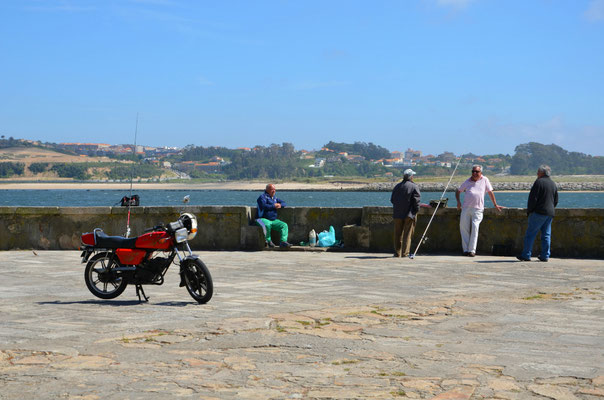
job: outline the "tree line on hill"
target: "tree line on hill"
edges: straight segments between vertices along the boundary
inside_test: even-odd
[[[19,176],[24,174],[25,164],[21,163],[9,162],[0,162],[0,178],[6,178],[14,176]]]
[[[372,143],[356,142],[352,144],[345,143],[341,143],[330,141],[322,148],[331,150],[335,153],[344,153],[359,155],[368,160],[378,160],[391,158],[391,152],[387,149],[381,146]]]
[[[89,180],[94,178],[99,179],[124,180],[132,178],[154,178],[162,175],[162,169],[155,166],[143,164],[103,163],[32,163],[26,167],[25,163],[13,162],[0,162],[0,178],[9,178],[19,176],[24,176],[26,168],[34,175],[50,172],[60,178],[69,178],[77,180]]]
[[[186,146],[180,154],[170,156],[166,160],[175,163],[186,161],[206,162],[215,157],[220,157],[226,161],[217,171],[209,172],[194,169],[188,172],[194,178],[241,180],[246,179],[294,179],[333,176],[370,177],[390,175],[394,178],[402,176],[403,168],[388,167],[373,161],[390,158],[392,153],[387,149],[369,142],[341,143],[330,141],[321,150],[314,153],[314,157],[330,160],[320,166],[313,166],[314,158],[305,158],[303,152],[297,151],[291,143],[273,144],[269,146],[257,146],[253,149],[230,149],[223,147]],[[467,163],[478,158],[486,161],[487,165],[491,163],[497,172],[508,169],[512,175],[533,175],[540,164],[548,164],[555,175],[590,174],[604,175],[604,157],[587,155],[583,153],[570,152],[554,144],[546,145],[534,142],[517,145],[514,156],[500,154],[489,156],[464,155],[462,163]],[[33,163],[27,166],[20,162],[0,162],[0,178],[7,178],[24,175],[26,167],[33,175],[51,172],[60,177],[81,180],[95,178],[121,180],[132,178],[152,178],[160,176],[163,170],[159,166],[146,164],[140,155],[121,156],[136,164],[109,163]],[[434,165],[414,165],[412,169],[424,176],[450,175],[450,168]],[[5,148],[24,145],[22,140],[0,137],[0,148]],[[446,152],[434,158],[440,161],[455,162],[456,156],[452,153]],[[352,160],[340,154],[358,155],[360,158]],[[45,143],[43,147],[48,148],[51,144]]]
[[[518,145],[515,149],[515,154],[512,158],[511,168],[510,170],[512,175],[530,175],[534,174],[538,167],[543,164],[550,166],[554,174],[559,175],[574,175],[591,174],[600,175],[604,174],[604,157],[587,155],[583,153],[575,152],[569,152],[561,147],[554,144],[546,145],[534,142]]]
[[[310,178],[329,176],[359,176],[370,177],[383,174],[391,170],[380,164],[374,164],[371,160],[390,157],[390,151],[382,147],[372,144],[360,143],[350,144],[330,142],[324,147],[328,147],[331,151],[324,150],[315,154],[316,157],[336,157],[335,161],[325,164],[321,167],[310,166],[314,161],[301,157],[303,153],[296,151],[292,143],[272,144],[268,147],[258,146],[251,150],[218,148],[214,147],[210,148],[187,146],[180,157],[174,157],[173,160],[194,161],[205,160],[217,156],[230,161],[222,167],[219,174],[230,180],[253,179],[277,179]],[[361,155],[367,159],[359,162],[352,162],[343,157],[337,155],[342,152]],[[189,172],[192,177],[202,177],[205,173],[196,171]]]
[[[329,157],[337,159],[319,168],[313,168],[308,165],[308,160],[300,159],[301,152],[296,152],[291,143],[273,144],[268,147],[258,146],[252,151],[234,150],[223,148],[188,147],[181,155],[182,160],[207,160],[212,157],[217,156],[227,159],[231,162],[220,170],[220,174],[227,179],[283,179],[330,176],[351,176],[366,177],[381,176],[390,171],[393,177],[401,177],[404,168],[391,168],[371,161],[390,158],[390,151],[372,143],[357,142],[353,144],[330,142],[322,150],[315,153],[315,157]],[[492,163],[498,172],[507,170],[514,175],[534,175],[538,167],[543,164],[550,165],[554,174],[561,175],[586,174],[604,175],[604,157],[587,155],[583,153],[569,152],[554,144],[546,145],[534,142],[530,142],[516,146],[514,156],[499,154],[490,156],[464,155],[462,160],[486,159],[488,164],[493,160],[498,160]],[[414,165],[412,169],[424,176],[437,176],[450,174],[450,168],[434,165]],[[365,157],[363,161],[352,161],[337,155],[344,152]],[[446,152],[436,158],[441,161],[455,162],[455,157],[451,152]],[[205,173],[193,173],[193,177],[200,177]]]

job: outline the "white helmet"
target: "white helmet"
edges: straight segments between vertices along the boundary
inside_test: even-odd
[[[197,222],[196,218],[193,214],[189,213],[183,213],[179,218],[179,219],[187,230],[188,232],[187,240],[191,240],[196,236],[197,232]]]

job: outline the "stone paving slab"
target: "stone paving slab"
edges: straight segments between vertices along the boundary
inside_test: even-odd
[[[215,281],[215,295],[207,305],[197,305],[179,285],[178,268],[169,270],[165,285],[145,287],[151,302],[140,304],[131,286],[117,300],[97,300],[85,287],[78,251],[9,251],[0,253],[0,398],[137,399],[183,398],[200,399],[400,399],[600,399],[604,397],[604,260],[551,259],[548,263],[522,262],[502,257],[417,256],[414,260],[393,258],[383,254],[332,252],[200,252]]]

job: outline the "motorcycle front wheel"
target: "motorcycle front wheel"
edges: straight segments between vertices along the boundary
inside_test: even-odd
[[[117,297],[124,292],[128,283],[120,273],[113,269],[119,265],[114,261],[112,261],[112,253],[104,252],[96,255],[89,260],[85,269],[85,281],[87,286],[91,293],[97,297],[104,299],[112,299]]]
[[[203,304],[207,303],[211,298],[213,294],[213,282],[209,271],[205,264],[199,259],[193,260],[186,260],[183,265],[183,271],[186,288],[193,299],[195,299],[198,303]]]

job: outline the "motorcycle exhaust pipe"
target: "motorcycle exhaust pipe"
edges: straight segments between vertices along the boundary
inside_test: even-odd
[[[120,267],[116,267],[112,270],[117,271],[125,272],[128,271],[135,271],[136,269],[136,267],[134,266],[124,266]]]

